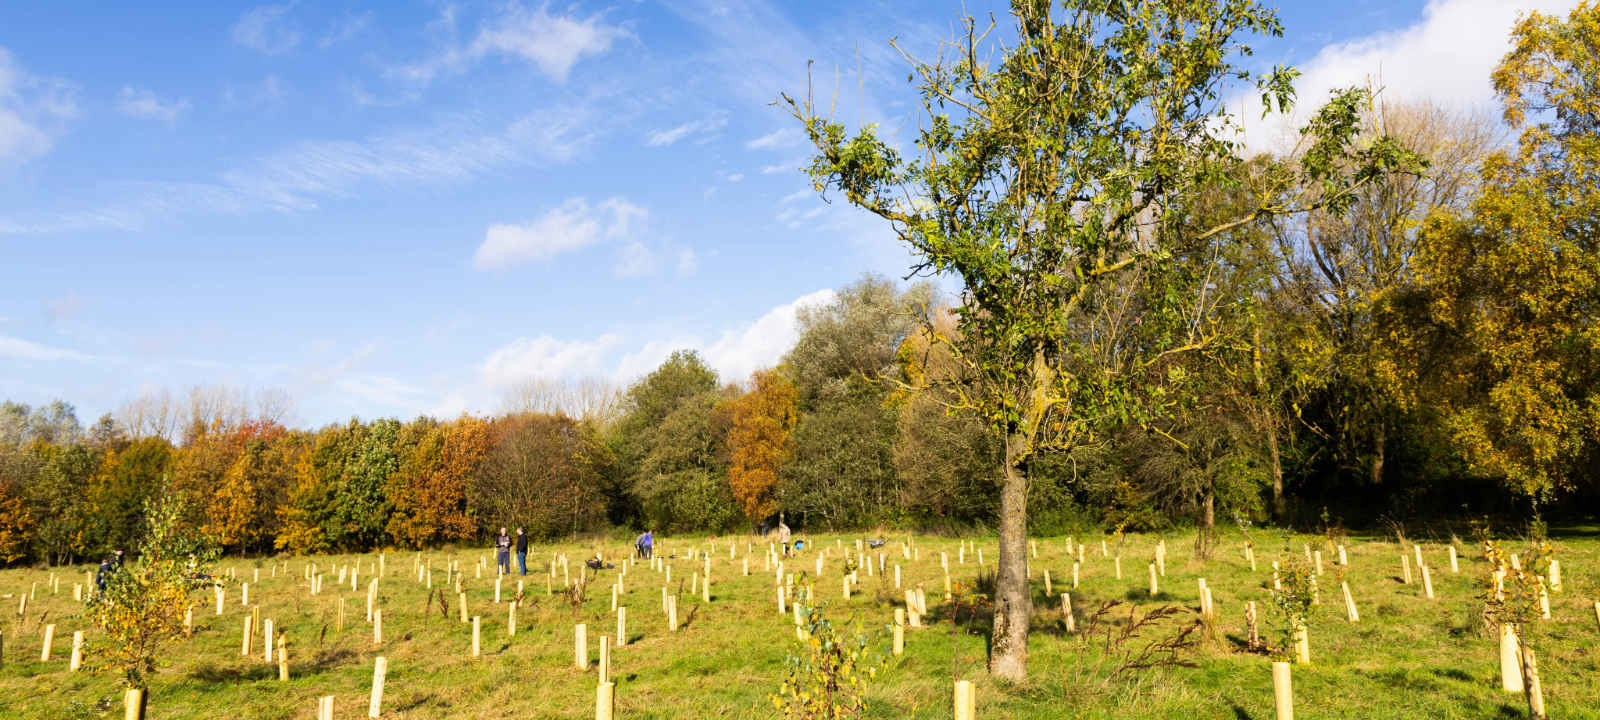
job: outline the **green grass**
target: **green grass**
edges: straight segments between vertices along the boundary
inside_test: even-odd
[[[1273,718],[1268,659],[1244,650],[1243,602],[1265,600],[1271,561],[1299,553],[1304,541],[1323,549],[1322,605],[1311,625],[1312,664],[1294,666],[1295,707],[1301,718],[1473,718],[1525,716],[1523,698],[1499,690],[1497,643],[1483,630],[1473,584],[1485,565],[1469,542],[1462,550],[1461,573],[1451,574],[1443,545],[1424,544],[1438,600],[1423,599],[1421,585],[1399,583],[1401,548],[1391,539],[1360,537],[1348,540],[1350,567],[1338,568],[1332,548],[1309,536],[1258,539],[1258,572],[1251,574],[1238,537],[1225,538],[1209,562],[1193,560],[1192,535],[1167,535],[1168,559],[1160,597],[1148,598],[1147,568],[1157,536],[1132,536],[1123,550],[1124,577],[1118,581],[1096,538],[1088,541],[1080,588],[1071,590],[1071,559],[1061,538],[1039,538],[1039,557],[1033,563],[1036,608],[1028,684],[1005,688],[986,677],[984,635],[955,630],[939,605],[943,587],[938,552],[949,552],[955,580],[969,580],[980,570],[972,553],[957,565],[957,540],[915,537],[921,562],[901,559],[899,539],[887,545],[889,577],[861,575],[856,596],[841,601],[837,535],[815,538],[833,551],[817,591],[836,620],[857,612],[871,625],[887,625],[903,596],[892,589],[892,564],[900,563],[905,583],[925,585],[934,627],[908,631],[906,652],[869,686],[868,718],[949,718],[954,677],[976,681],[981,718]],[[376,647],[364,618],[367,566],[377,555],[283,558],[289,572],[271,578],[272,559],[224,560],[219,566],[251,581],[251,600],[290,637],[291,681],[279,682],[275,665],[239,655],[243,615],[237,582],[229,582],[223,616],[216,616],[211,595],[196,595],[196,635],[167,647],[150,702],[151,718],[312,718],[321,695],[336,696],[336,718],[364,718],[375,656],[389,658],[384,717],[593,718],[596,670],[578,671],[573,660],[573,625],[588,623],[591,663],[598,659],[598,636],[615,633],[609,590],[614,572],[604,572],[580,612],[545,592],[545,575],[530,568],[517,637],[506,636],[506,605],[493,603],[493,560],[480,580],[472,565],[488,550],[460,550],[471,614],[482,615],[483,656],[470,658],[471,625],[458,622],[452,587],[450,618],[422,616],[428,590],[415,581],[412,552],[390,552],[380,594],[386,642]],[[764,571],[763,546],[750,555],[751,576],[739,573],[749,537],[716,543],[712,604],[705,606],[685,588],[679,606],[680,620],[699,607],[688,627],[669,633],[661,606],[662,575],[641,564],[628,570],[623,606],[629,607],[629,644],[612,652],[618,718],[777,718],[770,696],[778,687],[795,634],[791,616],[777,616],[772,573]],[[73,630],[89,630],[71,593],[86,567],[53,569],[63,580],[60,594],[49,593],[50,569],[0,570],[0,593],[23,593],[40,583],[25,621],[16,621],[17,596],[5,600],[5,665],[0,670],[0,717],[121,716],[121,690],[109,673],[67,672]],[[1071,680],[1073,638],[1063,632],[1059,599],[1045,599],[1041,572],[1050,569],[1056,592],[1071,591],[1078,618],[1107,598],[1133,601],[1144,611],[1162,603],[1198,610],[1197,578],[1206,577],[1221,614],[1220,632],[1187,657],[1198,666],[1151,673],[1099,690]],[[1555,542],[1563,567],[1563,592],[1552,595],[1553,619],[1532,624],[1527,633],[1538,655],[1550,717],[1600,719],[1600,638],[1592,604],[1600,590],[1600,539],[1575,530]],[[330,568],[360,561],[362,590],[338,585],[336,569],[328,574],[321,595],[311,596],[302,571],[309,562]],[[564,549],[575,567],[599,545],[573,543],[531,551],[530,565]],[[1346,622],[1337,588],[1341,569],[1358,603],[1360,624]],[[39,661],[44,612],[57,627],[54,659]],[[705,538],[671,540],[664,554],[709,546]],[[701,565],[681,558],[672,562],[674,586]],[[342,634],[333,625],[339,597],[346,598],[349,614]],[[977,538],[991,571],[997,549],[993,538]],[[814,569],[814,551],[788,564],[790,572]],[[601,546],[609,559],[624,555],[622,545]],[[423,553],[442,568],[446,552]],[[443,589],[443,571],[435,571],[435,589]],[[853,556],[854,535],[842,541]]]

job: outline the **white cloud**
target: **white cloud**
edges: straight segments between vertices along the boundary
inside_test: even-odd
[[[707,362],[719,372],[725,380],[742,380],[758,369],[776,364],[783,354],[793,347],[798,338],[798,328],[796,324],[796,310],[802,306],[825,304],[832,301],[836,295],[832,289],[825,289],[805,295],[790,303],[776,307],[751,324],[741,329],[726,331],[717,342],[703,349]]]
[[[492,55],[524,60],[558,83],[564,83],[571,69],[583,56],[603,54],[614,40],[628,35],[620,26],[603,23],[601,12],[582,19],[574,15],[551,15],[545,5],[530,10],[513,1],[494,22],[483,25],[472,42],[465,47],[451,47],[437,57],[424,62],[391,68],[386,75],[424,84],[441,75],[464,72],[472,63]],[[453,10],[447,10],[443,20],[446,25],[454,25]]]
[[[795,312],[800,306],[830,303],[836,295],[832,289],[824,289],[803,296],[792,302],[777,306],[752,322],[725,330],[717,341],[708,345],[698,336],[680,335],[670,339],[648,341],[636,351],[624,355],[619,361],[614,375],[619,381],[627,382],[654,369],[675,350],[697,350],[724,381],[742,381],[757,369],[774,366],[799,338]]]
[[[0,47],[0,163],[20,162],[49,153],[56,139],[64,130],[65,122],[77,116],[75,101],[76,87],[61,80],[40,78],[23,71],[6,49]]]
[[[1573,0],[1430,0],[1421,19],[1407,27],[1328,46],[1299,68],[1303,74],[1297,81],[1297,107],[1293,117],[1270,116],[1263,122],[1259,96],[1246,96],[1241,118],[1250,147],[1262,150],[1282,150],[1281,143],[1292,139],[1297,126],[1325,101],[1331,89],[1371,84],[1382,88],[1384,97],[1401,99],[1426,97],[1444,105],[1484,105],[1494,101],[1489,73],[1510,48],[1509,36],[1518,14],[1532,10],[1562,14],[1577,3]]]
[[[679,257],[677,265],[677,271],[681,274],[685,275],[694,273],[699,268],[699,261],[692,249],[688,248],[682,248],[679,253]]]
[[[792,127],[784,127],[767,135],[745,142],[744,147],[749,150],[790,147],[796,145],[803,137],[799,129]]]
[[[623,341],[620,335],[608,334],[589,342],[581,341],[564,342],[544,334],[536,338],[519,338],[491,353],[482,365],[477,368],[485,384],[495,388],[506,387],[520,380],[532,377],[555,377],[577,374],[592,374],[597,371],[605,354]]]
[[[734,174],[725,178],[730,182],[738,182],[743,179],[743,174]]]
[[[621,257],[613,269],[614,274],[620,277],[646,275],[654,272],[656,265],[656,254],[639,242],[632,242],[622,248],[620,252]]]
[[[283,21],[284,17],[289,9],[288,5],[258,7],[244,14],[231,30],[231,37],[238,44],[261,52],[268,55],[277,55],[291,50],[298,44],[300,37],[299,31]]]
[[[593,244],[603,237],[611,239],[625,239],[639,234],[648,215],[647,209],[632,204],[623,198],[611,198],[593,209],[585,198],[572,198],[536,219],[520,224],[494,224],[489,227],[485,239],[474,255],[474,268],[482,270],[507,268],[530,261],[546,260],[558,254]]]
[[[15,337],[0,335],[0,357],[9,357],[15,359],[41,361],[69,360],[86,361],[91,358],[87,355],[76,351],[42,345]]]
[[[399,408],[409,411],[430,396],[428,392],[396,378],[373,375],[353,375],[341,378],[333,382],[333,387],[363,400],[393,408]]]
[[[145,89],[136,89],[125,86],[122,90],[117,107],[118,112],[136,118],[161,120],[170,125],[174,123],[178,114],[189,106],[188,99],[180,99],[169,104],[163,104],[152,91]]]
[[[659,131],[654,131],[646,135],[645,144],[652,146],[671,145],[691,133],[700,131],[711,132],[719,129],[727,124],[727,114],[719,112],[705,119],[689,122],[669,130]]]

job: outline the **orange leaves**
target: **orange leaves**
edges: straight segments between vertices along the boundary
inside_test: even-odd
[[[287,429],[272,420],[258,419],[244,422],[230,428],[215,420],[210,431],[199,434],[177,455],[172,484],[193,499],[204,529],[227,548],[244,548],[264,539],[271,515],[267,510],[267,498],[290,485],[297,446],[283,441],[288,435]]]
[[[728,411],[732,421],[726,439],[730,457],[728,475],[731,489],[741,509],[749,519],[758,520],[771,514],[777,507],[772,493],[776,485],[779,466],[789,455],[788,441],[797,420],[798,390],[778,369],[757,370],[752,376],[754,390],[729,403]]]
[[[489,427],[484,420],[463,415],[454,422],[427,426],[420,422],[414,423],[407,429],[422,434],[402,457],[399,471],[389,478],[387,495],[395,510],[386,529],[398,542],[416,547],[443,541],[470,537],[476,530],[476,522],[467,512],[467,483],[489,449]]]

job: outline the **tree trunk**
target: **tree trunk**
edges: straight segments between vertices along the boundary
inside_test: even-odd
[[[1276,425],[1272,418],[1268,417],[1265,423],[1270,456],[1271,466],[1273,498],[1273,520],[1279,524],[1283,523],[1285,513],[1283,484],[1283,479]]]
[[[1371,481],[1375,484],[1381,484],[1385,457],[1386,435],[1384,422],[1380,418],[1375,427],[1375,452],[1371,472]]]
[[[1215,528],[1215,494],[1213,489],[1209,488],[1205,491],[1203,507],[1203,519],[1202,526],[1205,531],[1209,532]]]
[[[1025,681],[1027,676],[1027,644],[1032,608],[1031,594],[1027,578],[1026,469],[1021,460],[1027,452],[1028,439],[1020,433],[1007,433],[1005,473],[1001,497],[998,568],[996,582],[990,665],[991,675],[1017,683]]]

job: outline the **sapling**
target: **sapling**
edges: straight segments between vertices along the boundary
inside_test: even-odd
[[[1267,644],[1268,653],[1276,661],[1286,661],[1297,655],[1300,662],[1309,663],[1308,622],[1318,608],[1312,570],[1302,559],[1290,554],[1286,562],[1280,563],[1278,573],[1279,585],[1270,591],[1269,612],[1271,623],[1271,636]]]
[[[1493,538],[1486,527],[1479,527],[1479,534],[1487,569],[1478,582],[1484,604],[1483,616],[1486,626],[1500,634],[1508,627],[1518,646],[1516,657],[1523,692],[1533,718],[1545,718],[1541,689],[1533,650],[1524,631],[1528,620],[1543,615],[1541,600],[1545,597],[1540,571],[1547,567],[1552,553],[1549,543],[1539,536],[1534,538],[1535,546],[1528,554],[1529,561],[1519,566],[1508,564],[1506,553],[1499,541]]]
[[[110,670],[117,672],[126,688],[138,692],[139,714],[129,717],[142,717],[143,702],[149,700],[145,693],[157,668],[161,646],[185,635],[185,619],[192,593],[204,588],[200,580],[218,553],[214,541],[184,521],[190,509],[182,493],[160,493],[144,507],[144,521],[148,530],[137,561],[111,575],[104,590],[94,593],[85,608],[85,616],[101,630],[103,641],[90,647],[90,654],[103,660]]]
[[[785,660],[786,674],[778,692],[770,696],[775,707],[795,720],[840,720],[860,717],[865,708],[865,689],[886,665],[890,654],[884,647],[884,637],[891,633],[888,627],[867,628],[858,613],[840,627],[826,617],[827,602],[808,607],[804,628],[804,640],[797,640]]]

